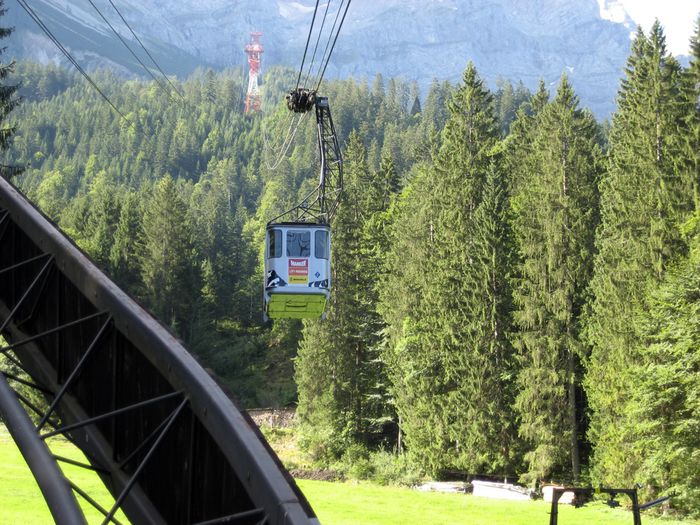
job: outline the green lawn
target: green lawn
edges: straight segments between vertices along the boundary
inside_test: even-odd
[[[422,493],[406,488],[383,487],[365,483],[334,483],[304,480],[298,480],[299,484],[324,525],[421,525],[458,524],[471,525],[548,525],[549,505],[540,501],[526,502],[499,501],[455,494]],[[0,425],[0,525],[51,525],[53,521],[39,490],[25,462],[5,428]],[[610,509],[600,503],[580,509],[564,506],[560,507],[560,525],[632,525],[631,513],[618,509]],[[63,472],[99,501],[105,507],[109,507],[113,501],[94,473],[68,465]],[[82,454],[65,440],[51,440],[50,447],[56,454],[80,460]],[[643,515],[643,525],[687,525],[692,522],[655,519]],[[102,515],[86,503],[84,507],[89,523],[101,523]],[[126,519],[120,514],[118,519],[126,524]]]
[[[382,487],[370,484],[340,483],[300,480],[299,483],[323,525],[406,525],[411,524],[450,525],[523,525],[548,524],[550,505],[541,501],[521,502],[494,500],[458,494],[422,493],[406,488]],[[568,506],[560,506],[559,521],[560,525],[632,525],[632,513],[619,509],[611,509],[600,502],[578,509]],[[642,515],[643,525],[687,525],[692,522],[652,518]]]
[[[25,461],[5,427],[0,424],[0,525],[49,525],[54,523],[40,491]],[[94,498],[105,508],[109,509],[115,501],[94,472],[70,465],[61,464],[65,475]],[[75,460],[87,462],[80,451],[64,439],[52,437],[49,441],[49,447],[55,454]],[[89,523],[102,523],[103,515],[88,503],[78,496],[79,501]],[[122,523],[128,523],[123,513],[117,512],[117,518]]]

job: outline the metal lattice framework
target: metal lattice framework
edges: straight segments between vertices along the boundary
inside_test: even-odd
[[[265,50],[259,40],[262,35],[262,32],[250,32],[251,40],[245,47],[244,50],[248,57],[249,69],[249,80],[245,103],[244,113],[247,114],[253,112],[260,111],[261,107],[261,97],[258,78],[261,66],[261,56]]]
[[[276,223],[280,222],[329,224],[337,208],[343,187],[343,179],[342,156],[332,119],[327,97],[314,97],[315,105],[320,163],[319,185],[305,197],[300,204],[273,219],[269,223]]]
[[[0,414],[33,473],[57,524],[86,523],[75,495],[92,503],[104,516],[104,523],[118,523],[114,513],[120,508],[133,523],[205,524],[299,524],[318,523],[305,499],[250,420],[217,385],[175,337],[99,271],[90,260],[63,235],[9,183],[0,178],[0,333],[7,343],[0,350],[6,360],[0,378]],[[68,462],[96,471],[116,500],[110,509],[103,508],[86,492],[65,478],[58,464]],[[78,446],[89,460],[86,464],[53,455],[45,439],[60,434]],[[37,394],[29,397],[17,391],[20,384]]]

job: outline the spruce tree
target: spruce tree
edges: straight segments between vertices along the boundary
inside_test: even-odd
[[[680,134],[681,144],[684,154],[682,158],[684,162],[682,169],[686,178],[686,183],[691,189],[696,210],[700,209],[700,14],[696,20],[695,32],[690,41],[691,56],[689,66],[683,73],[683,86],[686,133]]]
[[[109,254],[109,260],[110,274],[119,285],[135,295],[137,286],[140,281],[140,272],[138,252],[138,240],[141,236],[141,224],[142,214],[137,192],[128,192],[123,199],[118,222]]]
[[[175,331],[185,340],[189,339],[192,322],[193,304],[196,298],[196,276],[192,258],[193,247],[191,230],[187,222],[187,207],[174,180],[167,175],[155,185],[152,194],[145,206],[142,229],[140,270],[144,288],[143,293],[149,307],[157,317]]]
[[[501,158],[498,147],[499,130],[494,113],[492,97],[471,62],[465,70],[462,83],[454,93],[448,105],[450,114],[442,134],[442,144],[431,172],[427,195],[416,196],[427,201],[428,250],[403,254],[404,259],[420,256],[422,260],[405,264],[420,264],[423,272],[420,305],[407,321],[402,342],[411,353],[410,362],[402,365],[409,376],[402,380],[415,390],[409,399],[422,398],[420,416],[429,418],[431,428],[424,428],[412,417],[402,422],[411,452],[432,468],[460,468],[475,472],[512,472],[515,431],[511,406],[513,401],[511,349],[507,337],[510,324],[510,291],[507,283],[509,254],[508,228],[505,216],[507,197],[499,163]],[[408,407],[399,407],[399,414],[408,413]]]
[[[15,63],[13,61],[8,64],[0,63],[0,151],[7,150],[16,131],[16,126],[7,122],[7,119],[11,111],[16,108],[20,100],[16,95],[19,85],[9,85],[4,82],[13,71]],[[19,167],[10,165],[0,164],[0,176],[7,179],[18,174],[22,171]],[[0,40],[9,37],[14,29],[5,27],[0,27]],[[0,18],[8,11],[4,7],[4,0],[0,0]],[[6,51],[3,46],[0,50],[0,55]]]
[[[357,133],[352,132],[345,153],[345,187],[340,205],[332,226],[332,278],[333,290],[326,320],[305,322],[303,336],[296,365],[296,377],[299,393],[299,414],[306,445],[315,455],[329,459],[337,458],[344,449],[354,443],[370,446],[377,444],[388,419],[388,409],[385,402],[384,372],[379,359],[381,320],[376,309],[377,255],[374,250],[374,237],[367,225],[374,214],[382,210],[384,190],[380,174],[369,169],[366,159],[366,151]]]
[[[587,299],[586,292],[592,271],[594,234],[598,214],[596,183],[601,167],[596,121],[591,114],[578,108],[578,100],[566,77],[562,77],[556,97],[535,116],[529,133],[530,145],[522,155],[529,172],[521,177],[514,199],[516,235],[520,264],[515,293],[517,329],[514,336],[522,367],[519,373],[517,405],[521,434],[527,446],[528,478],[539,479],[554,476],[578,479],[582,468],[579,445],[584,429],[578,428],[583,410],[579,403],[581,379],[580,361],[586,354],[581,338],[581,315]]]
[[[645,290],[661,280],[670,261],[685,249],[677,227],[692,207],[692,194],[685,179],[676,172],[676,161],[683,154],[678,135],[684,128],[680,82],[680,68],[676,60],[667,54],[663,32],[658,21],[652,28],[648,37],[639,29],[635,39],[618,96],[618,110],[614,117],[610,137],[609,166],[600,183],[601,203],[601,223],[596,242],[598,251],[591,288],[594,296],[587,332],[592,348],[585,381],[586,390],[591,410],[589,438],[594,446],[593,474],[595,481],[628,485],[636,481],[634,475],[641,460],[630,444],[629,429],[633,428],[628,404],[642,371],[635,349],[640,345],[633,327],[634,311],[644,307]]]
[[[695,214],[681,225],[681,232],[689,241],[688,257],[681,255],[661,281],[647,292],[644,307],[634,313],[638,348],[634,349],[642,371],[635,384],[628,410],[631,415],[626,421],[626,430],[639,451],[640,466],[634,477],[644,483],[648,499],[675,492],[669,505],[695,515],[700,504],[700,467],[696,452],[700,447],[699,435],[698,374],[700,367],[697,350],[700,346],[700,209],[698,201],[698,191],[700,156],[700,17],[691,44],[691,58],[689,66],[682,74],[682,96],[685,130],[674,137],[683,153],[676,158],[675,170],[683,179],[693,198]]]
[[[700,505],[700,402],[700,312],[700,213],[687,224],[695,229],[688,255],[671,268],[657,288],[650,292],[645,310],[639,310],[635,318],[635,326],[639,335],[638,355],[642,372],[638,378],[630,405],[631,427],[630,433],[642,459],[640,468],[636,473],[636,479],[643,482],[649,499],[675,493],[670,505],[698,517]]]
[[[406,448],[411,457],[425,468],[436,471],[449,462],[447,458],[448,443],[441,407],[436,401],[444,389],[443,365],[424,335],[429,327],[421,324],[426,317],[425,308],[429,308],[425,293],[429,274],[426,269],[432,253],[435,227],[431,203],[433,184],[433,167],[427,162],[417,167],[410,183],[393,203],[387,214],[388,226],[385,231],[387,247],[384,264],[384,272],[380,280],[379,310],[386,325],[384,332],[385,340],[381,358],[385,364],[390,385],[389,390],[397,414],[399,431],[396,448],[401,452]]]

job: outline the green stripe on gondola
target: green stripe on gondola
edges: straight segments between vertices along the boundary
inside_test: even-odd
[[[267,308],[267,314],[269,318],[320,318],[324,311],[326,302],[326,296],[322,294],[303,294],[275,293],[270,296]]]

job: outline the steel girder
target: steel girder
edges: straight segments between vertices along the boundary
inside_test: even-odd
[[[0,178],[0,333],[8,343],[0,350],[23,374],[5,370],[0,377],[0,411],[42,490],[53,515],[58,523],[85,523],[74,493],[88,500],[105,515],[104,523],[115,522],[114,513],[120,508],[133,523],[201,524],[205,523],[268,524],[298,524],[319,523],[306,500],[248,416],[240,410],[175,337],[112,282],[83,253],[9,183]],[[103,509],[88,494],[64,478],[56,462],[77,462],[52,455],[44,440],[61,434],[80,447],[90,462],[82,466],[96,471],[116,500],[112,509]],[[11,383],[36,390],[47,403],[43,408],[10,388]]]

